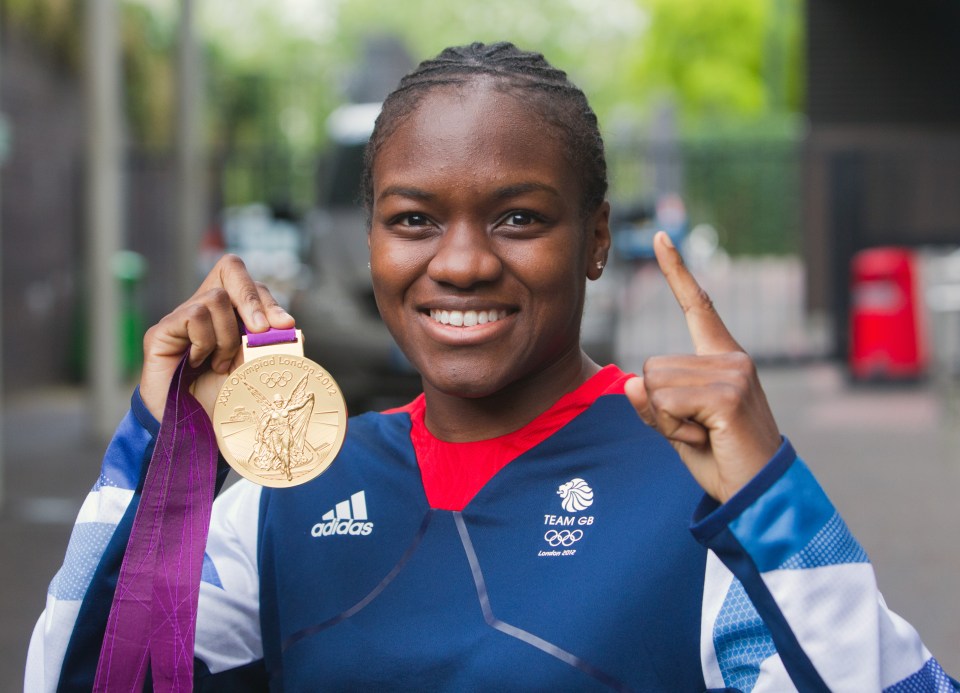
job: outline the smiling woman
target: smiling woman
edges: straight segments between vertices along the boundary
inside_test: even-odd
[[[598,370],[581,353],[578,339],[586,276],[598,277],[609,247],[608,206],[603,202],[586,214],[582,208],[579,173],[567,164],[565,142],[558,127],[553,137],[532,138],[543,117],[511,92],[504,93],[492,78],[432,90],[425,105],[411,112],[378,149],[372,170],[373,198],[369,237],[373,283],[380,311],[394,338],[422,376],[428,399],[443,399],[444,405],[427,409],[428,426],[443,437],[481,439],[512,432],[535,417]],[[459,404],[478,397],[510,400],[511,406],[486,406],[469,416],[471,432],[463,431],[466,413]],[[499,318],[480,324],[480,314]]]
[[[377,303],[390,332],[423,379],[424,393],[403,408],[351,418],[339,458],[322,476],[295,488],[262,488],[242,479],[215,502],[201,571],[195,643],[196,686],[205,690],[791,690],[956,690],[911,627],[884,607],[868,559],[789,442],[781,437],[750,358],[739,348],[665,233],[654,238],[657,261],[686,318],[695,354],[652,357],[639,378],[593,362],[579,347],[585,284],[602,276],[610,243],[603,148],[592,111],[580,91],[540,56],[504,43],[448,49],[410,74],[386,101],[366,153],[370,262]],[[192,392],[209,413],[230,372],[243,363],[238,317],[253,334],[294,326],[265,287],[254,283],[236,258],[224,258],[192,297],[148,332],[141,384],[75,531],[75,539],[34,635],[27,674],[28,689],[89,688],[95,671],[109,668],[112,616],[107,621],[118,576],[136,506],[156,508],[159,500],[139,495],[172,379],[179,383],[183,354],[200,373]],[[188,638],[172,643],[150,639],[126,689],[140,689],[150,661],[154,683],[193,681]],[[288,476],[313,421],[282,429]],[[179,430],[182,394],[163,421],[158,450]],[[249,412],[233,411],[227,421],[243,427]],[[167,624],[170,614],[153,612],[153,623]]]

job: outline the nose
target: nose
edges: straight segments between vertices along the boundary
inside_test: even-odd
[[[428,274],[434,281],[454,286],[461,289],[467,289],[479,283],[486,283],[494,281],[499,277],[503,269],[503,264],[486,229],[481,224],[457,223],[451,225],[444,231],[436,252],[428,265]]]

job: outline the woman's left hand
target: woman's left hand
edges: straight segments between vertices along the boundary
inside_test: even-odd
[[[686,267],[680,255],[665,233],[659,232],[653,242],[659,266],[684,313],[696,355],[656,356],[645,361],[642,377],[633,378],[625,384],[626,394],[642,419],[670,441],[697,481],[710,496],[723,504],[754,477],[774,455],[781,443],[779,431],[760,384],[754,364],[729,333],[709,298]]]

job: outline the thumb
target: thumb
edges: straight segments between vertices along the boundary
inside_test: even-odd
[[[655,428],[655,418],[651,409],[647,392],[643,377],[635,376],[627,381],[624,385],[624,392],[628,399],[634,407],[641,419],[648,425]]]

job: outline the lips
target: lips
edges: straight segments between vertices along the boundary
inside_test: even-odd
[[[439,324],[460,327],[470,327],[492,323],[507,317],[507,311],[494,309],[486,310],[448,310],[432,309],[429,316]]]

